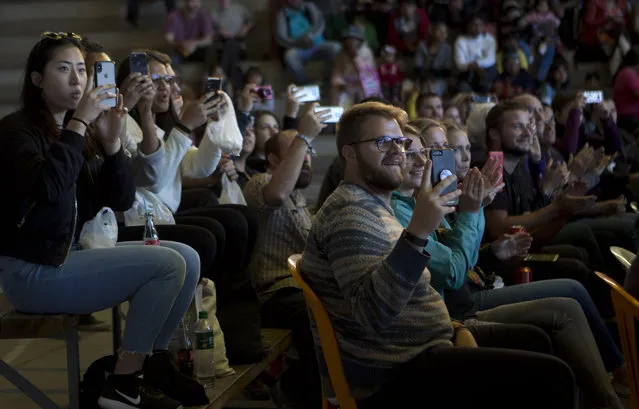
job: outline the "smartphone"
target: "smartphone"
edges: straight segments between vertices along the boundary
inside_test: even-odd
[[[320,99],[320,87],[317,85],[310,85],[308,86],[303,86],[296,89],[296,92],[301,92],[301,95],[298,101],[303,103],[319,101]]]
[[[96,87],[109,84],[114,84],[113,88],[109,88],[104,92],[109,92],[116,93],[116,88],[115,86],[116,82],[115,63],[111,61],[106,61],[102,62],[96,62],[94,68],[95,72],[94,79]],[[117,102],[117,97],[109,98],[102,101],[104,105],[111,107],[115,107]]]
[[[472,102],[479,103],[488,103],[492,102],[492,99],[490,95],[485,95],[473,94],[472,98]]]
[[[450,149],[432,149],[430,152],[430,158],[432,162],[431,180],[433,188],[435,186],[445,179],[456,174],[455,169],[455,161],[454,150]],[[442,196],[456,190],[457,188],[457,181],[455,181],[442,192]],[[446,204],[449,206],[456,206],[458,203],[458,198]]]
[[[504,156],[502,151],[489,151],[488,154],[489,159],[492,158],[496,159],[500,170],[501,176],[499,180],[499,184],[503,183],[503,172],[504,160]]]
[[[535,262],[555,262],[559,259],[559,255],[557,254],[529,254],[525,256],[524,261]]]
[[[314,112],[317,112],[325,110],[330,110],[331,112],[330,111],[331,116],[326,120],[322,123],[338,123],[341,117],[344,112],[344,108],[339,106],[319,106],[315,108]]]
[[[130,73],[139,73],[143,75],[148,75],[148,57],[146,53],[135,52],[131,54],[129,59],[130,65]]]
[[[256,91],[261,100],[266,101],[272,100],[273,98],[273,93],[272,86],[270,85],[266,85],[259,87]]]
[[[584,93],[584,97],[586,104],[599,104],[603,102],[603,93],[600,89],[596,91],[585,91]]]
[[[208,77],[205,86],[204,92],[205,94],[209,93],[214,92],[217,94],[221,91],[222,85],[222,78],[216,77]],[[205,102],[209,102],[217,97],[213,97]]]

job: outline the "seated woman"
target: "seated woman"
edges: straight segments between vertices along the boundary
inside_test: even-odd
[[[413,195],[422,182],[422,176],[430,178],[429,165],[425,162],[429,149],[440,149],[450,146],[455,148],[458,172],[463,172],[462,195],[459,199],[459,212],[453,228],[442,218],[443,231],[432,233],[424,250],[431,256],[428,266],[433,287],[443,294],[451,316],[458,319],[474,317],[482,321],[528,324],[536,325],[547,331],[553,342],[555,353],[572,367],[587,403],[594,407],[623,408],[609,381],[606,369],[614,372],[618,382],[627,382],[623,359],[586,291],[579,283],[569,280],[544,281],[499,289],[473,291],[468,282],[468,272],[472,270],[477,262],[485,221],[481,209],[486,200],[490,201],[489,194],[499,188],[491,177],[490,167],[496,162],[487,162],[488,170],[469,169],[470,159],[469,141],[462,128],[450,125],[456,139],[449,141],[446,137],[445,125],[432,121],[431,126],[422,130],[422,136],[406,134],[413,142],[407,154],[407,164],[404,179],[399,190],[393,193],[391,205],[400,224],[406,227],[411,219],[415,202]],[[491,259],[503,260],[526,253],[531,241],[519,246],[520,252],[506,250],[509,246],[504,241],[516,241],[512,236],[505,236],[490,245]],[[586,310],[590,316],[583,315]]]
[[[331,101],[334,106],[348,106],[357,103],[362,99],[372,97],[381,97],[381,86],[373,53],[364,40],[363,32],[356,26],[350,26],[343,34],[343,46],[336,58],[333,69]]]
[[[126,112],[121,96],[113,94],[114,84],[93,88],[93,78],[88,78],[79,36],[68,33],[44,33],[28,56],[22,90],[22,109],[0,120],[0,168],[10,177],[1,179],[0,185],[6,196],[0,207],[0,280],[6,296],[17,310],[29,313],[53,313],[86,314],[115,306],[126,301],[130,302],[128,322],[114,372],[107,379],[98,404],[104,409],[153,407],[178,408],[183,404],[164,395],[180,395],[192,405],[193,381],[180,376],[169,360],[168,345],[174,331],[192,300],[199,277],[199,258],[193,249],[181,243],[162,241],[162,246],[143,246],[141,242],[123,243],[113,248],[79,250],[77,241],[81,226],[105,206],[119,212],[131,206],[135,193],[132,171],[121,142],[125,135]],[[170,380],[170,391],[163,385],[154,385],[152,372]],[[111,109],[104,103],[107,98],[117,98],[116,107]],[[145,386],[154,386],[164,393],[153,392]]]
[[[246,269],[255,245],[257,226],[257,218],[246,206],[218,205],[214,193],[206,189],[190,191],[182,189],[184,177],[207,177],[215,171],[222,154],[221,150],[213,141],[216,133],[227,132],[239,132],[235,116],[228,97],[223,92],[216,97],[213,93],[205,95],[198,101],[187,102],[179,114],[173,107],[172,91],[177,86],[174,77],[168,75],[167,60],[163,55],[151,50],[145,50],[149,60],[148,68],[153,85],[141,94],[132,87],[138,98],[130,97],[135,104],[128,118],[127,131],[129,138],[128,149],[136,162],[141,164],[136,172],[137,200],[130,212],[137,215],[149,202],[155,207],[156,215],[165,214],[164,224],[177,224],[180,228],[160,226],[159,235],[168,230],[197,247],[201,257],[209,262],[204,274],[215,281],[218,288],[218,317],[223,327],[226,322],[225,311],[230,303],[248,302],[256,297],[250,288],[250,283]],[[261,359],[263,350],[244,351],[238,348],[239,343],[229,342],[228,355],[230,360],[237,362],[252,362]],[[192,130],[208,123],[205,136],[197,149],[193,147]],[[128,59],[119,67],[118,84],[124,84],[130,75]],[[198,232],[187,236],[183,233],[186,227],[198,227]],[[123,234],[140,234],[141,225],[134,229],[124,229]],[[239,297],[237,290],[241,287],[246,294],[245,298]],[[227,322],[227,339],[233,336],[231,328]],[[157,125],[163,123],[164,130]]]

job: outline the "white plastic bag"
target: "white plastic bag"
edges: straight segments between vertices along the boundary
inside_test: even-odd
[[[145,214],[147,209],[154,214],[153,220],[156,225],[176,225],[174,217],[170,209],[153,194],[142,189],[138,188],[136,192],[136,197],[132,207],[128,210],[124,212],[125,226],[141,226],[145,225]]]
[[[220,114],[219,122],[210,122],[206,129],[205,136],[207,138],[224,153],[229,155],[236,156],[240,154],[243,142],[243,137],[239,129],[235,112],[233,108],[233,103],[230,98],[226,93],[221,92],[221,94],[226,101],[227,105],[226,111]]]
[[[234,369],[229,366],[229,362],[226,355],[226,349],[224,335],[216,315],[217,308],[216,303],[216,290],[214,282],[203,277],[197,287],[193,303],[191,304],[190,311],[186,313],[196,317],[199,311],[208,311],[208,316],[213,328],[214,340],[214,357],[216,369],[216,377],[223,377],[235,374]],[[196,311],[192,311],[194,307]]]
[[[226,174],[223,174],[221,178],[222,189],[221,194],[219,201],[220,204],[229,204],[248,205],[243,195],[242,190],[237,182],[229,180]]]
[[[96,217],[86,222],[82,228],[79,239],[80,248],[84,249],[113,248],[117,244],[118,228],[115,214],[111,208],[104,207],[97,213]]]

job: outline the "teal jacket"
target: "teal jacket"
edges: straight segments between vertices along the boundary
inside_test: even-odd
[[[478,213],[460,212],[454,228],[444,219],[440,226],[445,230],[431,233],[425,249],[431,256],[428,266],[431,276],[431,284],[443,297],[443,290],[456,291],[464,285],[468,273],[477,263],[485,225],[484,213],[481,209]],[[395,213],[395,217],[403,227],[407,227],[413,214],[416,198],[404,196],[394,191],[391,198],[391,206]]]

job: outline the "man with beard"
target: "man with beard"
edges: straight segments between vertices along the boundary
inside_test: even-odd
[[[313,112],[317,104],[312,104],[309,110],[301,117],[298,129],[282,131],[267,141],[265,148],[268,172],[253,176],[243,189],[247,205],[257,212],[259,220],[259,230],[257,242],[249,267],[254,287],[260,299],[262,327],[291,329],[293,333],[293,343],[300,356],[298,365],[291,365],[282,376],[274,392],[282,395],[273,397],[286,399],[292,407],[307,408],[319,408],[321,404],[321,391],[315,354],[306,305],[302,292],[288,270],[286,261],[289,256],[303,251],[311,224],[311,217],[301,190],[309,186],[312,178],[311,159],[312,150],[311,142],[323,128],[322,121],[327,119],[330,111]]]
[[[431,285],[431,275],[427,267],[431,256],[425,249],[429,236],[439,225],[443,217],[455,210],[446,204],[460,195],[460,190],[441,195],[456,177],[449,177],[433,188],[424,183],[418,190],[413,216],[405,229],[398,223],[390,206],[391,195],[402,183],[406,161],[406,153],[413,141],[402,133],[408,117],[402,109],[378,103],[357,104],[343,114],[338,127],[337,148],[345,167],[345,179],[326,201],[314,219],[301,262],[301,273],[326,308],[338,340],[345,377],[359,409],[416,407],[416,402],[423,402],[422,406],[445,408],[473,407],[568,408],[574,405],[574,387],[563,363],[550,356],[530,352],[453,346],[454,329],[441,296]],[[334,397],[325,366],[321,365],[325,397]],[[485,394],[486,390],[503,383],[510,385],[495,394]],[[430,162],[426,162],[423,181],[430,181]],[[319,336],[313,323],[319,359],[322,359]]]

